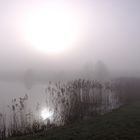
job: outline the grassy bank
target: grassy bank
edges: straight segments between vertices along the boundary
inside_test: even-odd
[[[44,134],[45,133],[40,133],[33,136],[26,136],[14,138],[10,138],[7,140],[92,140],[90,139],[97,140],[140,140],[140,101],[138,102],[132,103],[128,105],[126,105],[110,113],[106,114],[102,116],[95,117],[94,119],[86,121],[79,121],[70,125],[52,129],[48,131]]]

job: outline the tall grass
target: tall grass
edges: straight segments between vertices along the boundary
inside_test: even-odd
[[[2,140],[6,138],[6,136],[18,136],[28,134],[34,134],[40,131],[45,131],[49,128],[52,127],[66,124],[71,123],[79,119],[86,119],[94,116],[98,114],[103,114],[114,109],[119,107],[120,105],[125,103],[128,101],[128,97],[126,96],[126,92],[130,94],[130,88],[132,93],[133,90],[127,82],[122,82],[119,80],[108,82],[101,83],[100,81],[81,79],[67,82],[58,82],[54,83],[50,82],[47,86],[45,91],[46,95],[45,100],[46,104],[46,108],[53,110],[53,115],[51,119],[42,120],[39,116],[40,108],[38,103],[34,115],[33,111],[28,111],[27,108],[28,95],[26,95],[17,99],[16,98],[11,101],[11,105],[8,106],[10,115],[7,115],[7,119],[4,114],[0,114],[0,139]],[[7,120],[9,121],[6,125]],[[35,117],[37,113],[37,117]],[[128,90],[126,90],[129,89],[129,93]],[[137,85],[139,84],[134,84]]]
[[[4,140],[6,137],[6,115],[1,113],[0,114],[0,140]]]
[[[92,81],[79,79],[79,80],[72,81],[67,83],[62,83],[60,82],[52,84],[52,83],[49,84],[47,89],[46,90],[46,105],[53,109],[55,113],[54,116],[54,122],[59,125],[59,124],[63,124],[71,122],[78,119],[82,119],[86,117],[90,117],[93,115],[107,112],[117,107],[121,104],[119,98],[120,98],[115,90],[113,90],[113,86],[109,83],[105,83],[101,84],[100,82],[96,81]]]

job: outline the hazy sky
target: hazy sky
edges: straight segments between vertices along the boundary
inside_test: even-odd
[[[140,28],[140,0],[0,0],[0,70],[14,70],[30,68],[37,69],[79,69],[88,61],[93,61],[93,63],[99,60],[103,60],[108,66],[111,69],[135,71],[136,70],[140,70]],[[62,53],[56,55],[52,54],[50,55],[44,52],[37,51],[33,45],[29,43],[24,32],[25,28],[24,24],[28,22],[26,17],[32,13],[34,16],[39,10],[47,7],[51,3],[50,9],[56,7],[63,8],[64,14],[67,8],[71,14],[72,11],[76,17],[71,17],[72,22],[76,24],[79,30],[76,36],[76,43],[72,44],[72,48]],[[66,14],[67,16],[67,9]]]

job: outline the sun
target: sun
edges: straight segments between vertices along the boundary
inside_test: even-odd
[[[65,8],[64,10],[62,7],[56,6],[51,6],[46,8],[42,8],[38,10],[34,10],[29,12],[28,15],[24,21],[24,34],[26,39],[29,44],[38,50],[43,52],[52,53],[60,53],[66,51],[67,51],[73,47],[76,42],[78,38],[80,29],[79,28],[80,23],[75,13]]]

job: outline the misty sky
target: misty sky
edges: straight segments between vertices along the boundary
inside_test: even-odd
[[[31,68],[34,69],[59,69],[57,70],[66,69],[80,69],[85,63],[89,61],[94,63],[99,60],[103,60],[107,64],[110,69],[117,70],[140,71],[140,64],[139,66],[140,55],[140,0],[49,0],[0,0],[0,70],[19,70]],[[32,45],[28,43],[23,33],[24,28],[23,27],[24,20],[30,11],[34,12],[35,8],[37,12],[41,6],[43,8],[48,5],[50,2],[53,8],[53,5],[58,6],[68,7],[72,12],[77,12],[76,17],[80,16],[80,29],[79,35],[76,42],[71,49],[60,54],[54,55],[49,55],[45,53],[37,51]]]

